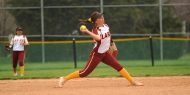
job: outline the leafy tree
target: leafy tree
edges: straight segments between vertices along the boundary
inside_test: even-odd
[[[104,13],[106,18],[107,23],[111,26],[113,33],[118,33],[122,34],[131,33],[142,33],[140,34],[149,33],[159,33],[159,8],[158,6],[156,7],[119,7],[121,8],[113,7],[109,8],[105,7],[104,9]],[[91,12],[95,10],[99,10],[98,6],[95,8],[46,8],[45,7],[44,12],[45,34],[54,35],[64,34],[67,35],[72,34],[72,31],[78,29],[78,19],[81,18],[87,18]],[[10,11],[15,17],[17,21],[17,24],[24,26],[30,33],[28,34],[41,34],[41,22],[40,9],[32,9],[24,10],[18,9],[20,10],[14,10]],[[86,2],[86,0],[75,1],[71,0],[59,0],[55,2],[55,0],[44,0],[44,6],[46,7],[56,5],[56,6],[60,6],[65,5],[63,6],[94,5],[99,5],[100,1],[98,0],[91,0],[91,2]],[[163,19],[165,22],[163,23],[166,27],[164,31],[171,32],[182,29],[180,24],[181,24],[177,18],[171,16],[175,14],[174,12],[170,12],[170,9],[164,9],[166,14],[165,14]],[[150,0],[146,1],[138,0],[104,0],[104,4],[108,5],[121,4],[154,4],[158,3],[158,0]],[[14,6],[26,6],[28,1],[24,0],[20,0],[20,3],[16,3],[19,2],[14,0],[9,0],[8,5],[15,4],[17,5],[11,5]],[[40,6],[40,0],[34,0],[32,1],[30,0],[30,6]],[[175,29],[169,28],[167,28],[167,24],[170,24],[171,27],[175,27]]]

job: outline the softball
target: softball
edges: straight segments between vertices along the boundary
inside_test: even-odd
[[[85,25],[81,25],[80,28],[80,30],[86,30],[87,29]]]

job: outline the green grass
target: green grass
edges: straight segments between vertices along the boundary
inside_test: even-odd
[[[188,60],[173,60],[157,61],[156,60],[155,65],[156,66],[152,67],[150,61],[144,61],[140,60],[142,61],[119,61],[129,72],[132,76],[136,76],[140,77],[145,76],[179,76],[190,75],[190,61]],[[51,62],[47,63],[43,63],[45,64],[39,63],[25,63],[25,75],[23,78],[29,79],[40,78],[56,78],[60,76],[64,76],[74,71],[82,69],[85,65],[86,62],[78,62],[78,68],[74,69],[73,62]],[[102,63],[100,63],[96,69],[88,76],[91,77],[119,77],[120,75],[115,70],[108,66]],[[12,65],[11,62],[6,62],[4,63],[0,63],[0,79],[20,79],[20,77],[13,77],[12,69]],[[18,70],[16,71],[19,71],[19,67]]]

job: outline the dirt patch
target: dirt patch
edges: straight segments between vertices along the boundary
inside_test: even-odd
[[[174,76],[172,77],[136,77],[135,79],[145,84],[143,85],[145,86],[140,86],[138,87],[134,86],[130,86],[128,81],[127,81],[123,78],[84,78],[74,79],[67,82],[63,87],[64,88],[56,88],[57,83],[58,79],[37,79],[17,80],[0,80],[0,95],[190,95],[190,76]]]

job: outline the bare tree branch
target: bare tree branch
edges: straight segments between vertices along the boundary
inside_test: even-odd
[[[184,20],[190,22],[190,5],[184,5],[182,6],[174,6],[174,7],[176,14]],[[171,3],[181,3],[190,4],[190,0],[170,0]]]

